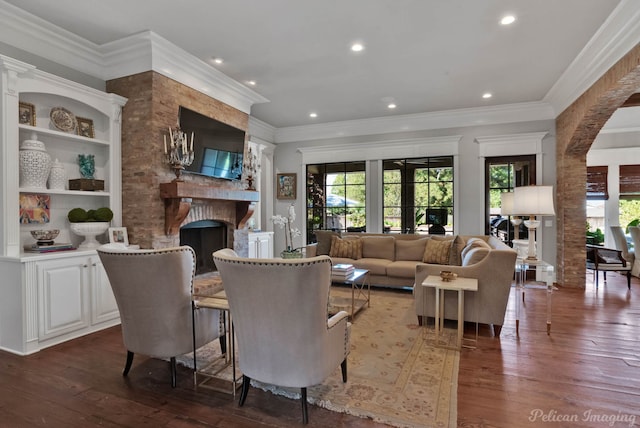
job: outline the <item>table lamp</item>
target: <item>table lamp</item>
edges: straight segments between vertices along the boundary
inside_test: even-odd
[[[502,192],[501,195],[501,215],[510,216],[510,221],[514,228],[514,240],[519,240],[519,227],[522,222],[522,220],[514,210],[514,192]]]
[[[514,190],[514,196],[513,200],[515,213],[529,216],[529,220],[525,220],[524,223],[529,230],[528,253],[527,260],[532,261],[537,261],[535,242],[535,229],[540,225],[540,221],[536,220],[536,216],[555,216],[553,186],[537,186],[528,186],[516,187]]]

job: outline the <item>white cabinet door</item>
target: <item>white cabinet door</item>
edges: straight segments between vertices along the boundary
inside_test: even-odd
[[[37,263],[38,287],[39,329],[39,339],[43,340],[88,327],[90,322],[88,302],[88,266],[86,257],[76,257],[72,258],[47,261]]]
[[[249,245],[248,252],[248,258],[273,258],[273,232],[253,232],[249,234],[248,241]]]
[[[91,283],[92,305],[92,314],[91,318],[92,324],[95,324],[114,319],[119,318],[119,313],[114,295],[107,276],[99,257],[91,257]]]

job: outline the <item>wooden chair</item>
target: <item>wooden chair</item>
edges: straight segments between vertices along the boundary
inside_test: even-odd
[[[598,272],[602,270],[604,280],[606,284],[606,272],[609,271],[626,272],[628,287],[630,290],[631,274],[632,265],[623,258],[621,250],[612,249],[589,244],[586,246],[587,258],[587,269],[590,269],[594,271],[596,289],[598,286]]]

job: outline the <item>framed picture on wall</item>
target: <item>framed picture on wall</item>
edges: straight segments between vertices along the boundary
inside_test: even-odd
[[[94,138],[95,134],[93,120],[85,118],[77,117],[76,118],[78,126],[77,127],[77,131],[78,135],[90,138]]]
[[[128,235],[126,227],[109,227],[109,239],[110,243],[115,243],[122,244],[125,246],[129,245],[128,239]]]
[[[296,173],[278,173],[277,176],[277,190],[276,195],[277,199],[287,199],[292,200],[296,199],[297,177]]]
[[[36,121],[35,106],[32,104],[24,102],[19,102],[19,123],[28,125],[32,126],[36,126]]]

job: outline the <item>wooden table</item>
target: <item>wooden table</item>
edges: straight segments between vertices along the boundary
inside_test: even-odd
[[[474,278],[458,278],[448,281],[444,281],[440,276],[430,275],[422,282],[422,286],[435,288],[435,325],[436,345],[441,347],[440,340],[443,331],[444,317],[444,290],[457,291],[458,295],[457,328],[457,345],[454,349],[461,349],[463,345],[463,340],[472,340],[464,338],[464,291],[470,291],[477,292],[478,288],[478,281]],[[478,324],[476,319],[476,324],[475,343],[477,343],[478,335]],[[424,293],[426,307],[427,293]],[[478,313],[477,308],[477,298],[476,301],[476,314]],[[473,348],[476,346],[466,346],[465,347]],[[441,346],[447,348],[449,346]]]

